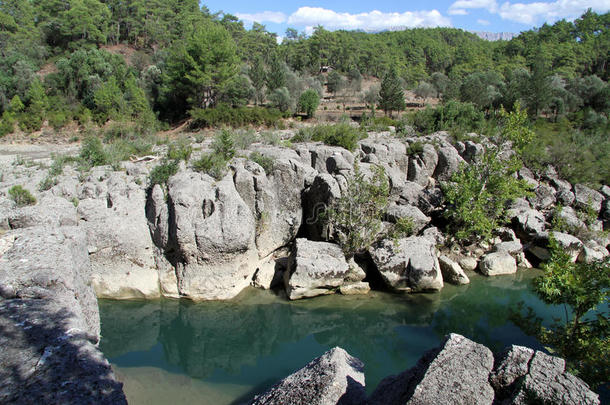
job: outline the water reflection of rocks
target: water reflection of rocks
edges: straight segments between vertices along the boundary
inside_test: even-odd
[[[160,342],[166,361],[173,366],[178,366],[191,377],[206,378],[219,369],[231,374],[238,374],[242,366],[253,365],[262,357],[272,355],[288,344],[294,344],[310,336],[320,345],[326,347],[341,346],[365,362],[368,375],[379,368],[380,378],[395,370],[402,370],[414,363],[424,351],[435,346],[446,333],[455,332],[471,337],[493,348],[502,347],[508,337],[494,335],[494,329],[506,327],[508,307],[526,298],[531,298],[526,289],[527,280],[520,280],[520,276],[508,276],[503,281],[475,280],[471,285],[444,289],[441,293],[404,295],[400,296],[377,293],[362,297],[327,296],[298,302],[287,302],[266,292],[255,290],[247,291],[233,302],[209,302],[196,304],[189,301],[121,302],[100,302],[102,326],[102,350],[111,359],[129,352],[149,350]]]

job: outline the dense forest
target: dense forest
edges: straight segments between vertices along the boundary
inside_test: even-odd
[[[70,122],[101,125],[110,120],[136,122],[142,132],[153,132],[163,126],[217,110],[274,107],[286,114],[309,109],[301,99],[305,92],[310,99],[314,90],[321,96],[323,85],[334,95],[339,87],[350,88],[367,104],[388,111],[404,109],[404,101],[394,105],[384,95],[384,85],[363,91],[359,84],[363,76],[383,78],[387,86],[413,90],[421,99],[440,98],[446,105],[419,113],[409,122],[422,131],[452,128],[467,111],[470,122],[473,108],[487,120],[493,119],[502,107],[510,111],[517,101],[526,108],[532,121],[537,118],[541,144],[536,153],[546,155],[532,163],[542,164],[572,150],[571,145],[580,144],[584,160],[595,161],[608,156],[608,114],[610,110],[610,89],[607,84],[610,43],[610,13],[600,15],[589,10],[573,22],[563,20],[525,32],[510,41],[488,42],[462,30],[446,28],[422,29],[375,33],[330,31],[318,26],[310,37],[289,28],[282,43],[262,25],[255,23],[249,30],[235,16],[211,12],[194,0],[1,0],[0,5],[0,136],[19,130],[26,132],[39,130],[45,122],[58,130]],[[593,182],[610,178],[608,168],[593,168]],[[319,74],[322,66],[332,67],[333,74]],[[443,114],[448,113],[456,122],[449,123]],[[463,129],[484,131],[469,124]]]

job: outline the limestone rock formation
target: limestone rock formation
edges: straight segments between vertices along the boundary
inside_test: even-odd
[[[254,405],[267,405],[308,404],[315,405],[354,404],[363,404],[367,398],[364,389],[365,382],[362,362],[348,354],[345,350],[335,347],[314,360],[301,369],[292,374],[281,381],[266,392],[255,397],[249,404]]]

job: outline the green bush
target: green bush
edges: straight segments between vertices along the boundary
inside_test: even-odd
[[[235,154],[235,147],[234,143],[233,134],[231,131],[223,129],[216,135],[211,145],[211,147],[215,154],[219,155],[223,160],[227,161],[231,159]]]
[[[166,185],[170,177],[177,173],[178,169],[178,162],[174,161],[169,161],[165,160],[159,165],[155,167],[151,170],[150,177],[150,185],[151,187],[157,184]]]
[[[264,125],[268,127],[274,126],[280,120],[285,117],[285,114],[274,108],[252,107],[244,107],[232,108],[223,104],[221,104],[214,108],[200,109],[194,109],[190,111],[191,121],[190,128],[195,129],[215,127],[220,127],[224,125],[235,127],[240,127],[250,125],[259,126]]]
[[[19,207],[36,204],[36,199],[30,192],[30,191],[24,188],[20,185],[15,185],[8,190],[9,198],[14,201],[17,206]]]
[[[68,123],[70,119],[69,114],[64,111],[53,111],[48,114],[48,119],[49,125],[53,127],[56,131],[62,128]]]
[[[265,171],[268,174],[272,171],[274,163],[274,159],[270,157],[262,155],[260,152],[255,151],[250,154],[249,157],[250,160],[260,165]]]
[[[219,154],[212,152],[205,154],[199,159],[193,162],[193,169],[196,171],[205,173],[209,175],[218,180],[224,176],[226,172],[227,161]]]
[[[183,160],[187,163],[192,153],[192,147],[188,139],[182,139],[169,145],[167,155],[167,159],[177,161]]]
[[[417,131],[422,132],[427,134],[443,130],[451,132],[454,136],[458,137],[467,132],[481,132],[485,123],[484,113],[480,111],[471,103],[464,103],[452,100],[435,108],[430,107],[416,112],[411,116],[411,123]]]
[[[56,177],[52,176],[49,174],[39,183],[38,187],[39,191],[45,191],[50,189],[57,184],[58,184],[58,181]]]
[[[79,155],[85,164],[91,167],[104,165],[109,163],[108,157],[105,151],[100,139],[94,136],[89,136],[83,140],[81,147],[80,155]]]
[[[250,145],[258,140],[257,133],[252,130],[239,130],[234,132],[233,137],[235,145],[238,149],[247,149]]]
[[[300,129],[298,134],[293,137],[292,141],[297,142],[305,142],[310,140],[323,142],[328,145],[339,146],[351,151],[356,149],[358,141],[366,136],[364,132],[359,128],[355,128],[344,122],[342,123],[331,125],[319,125],[314,127],[304,128]]]
[[[313,117],[318,107],[320,102],[320,98],[317,92],[313,89],[309,89],[304,92],[301,95],[298,102],[298,108],[300,112],[304,112],[308,117]]]
[[[0,120],[0,137],[10,134],[14,132],[15,122],[14,116],[8,112],[6,111],[5,111],[2,116]]]
[[[507,221],[507,212],[506,208],[512,200],[529,195],[529,186],[525,181],[516,179],[512,176],[521,166],[517,159],[501,160],[498,156],[498,149],[490,148],[483,153],[480,163],[469,165],[462,165],[459,171],[451,177],[450,182],[442,184],[447,206],[444,215],[449,221],[449,228],[458,241],[486,240],[490,238],[494,230]]]
[[[415,141],[415,142],[410,143],[407,149],[407,154],[410,156],[415,156],[420,154],[423,153],[424,145],[423,143],[419,141]]]

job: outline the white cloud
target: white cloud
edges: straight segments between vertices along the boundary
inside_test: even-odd
[[[267,11],[256,13],[251,14],[243,13],[235,13],[235,16],[241,20],[252,23],[253,22],[263,23],[264,22],[270,22],[280,24],[285,22],[287,18],[285,14],[281,12]]]
[[[557,0],[549,2],[539,1],[530,3],[526,3],[505,1],[500,7],[495,0],[456,0],[449,8],[448,13],[452,15],[464,15],[468,14],[468,10],[475,9],[484,9],[490,13],[499,15],[502,19],[530,25],[536,25],[546,22],[552,23],[563,18],[570,20],[579,17],[587,8],[591,8],[596,11],[601,12],[607,12],[610,8],[610,0]]]
[[[402,13],[397,12],[391,13],[386,13],[375,10],[370,12],[356,14],[344,13],[340,13],[327,9],[315,7],[301,7],[288,18],[287,22],[292,25],[299,26],[306,26],[305,32],[310,34],[315,26],[321,25],[328,29],[340,29],[353,30],[357,29],[370,30],[380,30],[398,27],[426,27],[451,26],[451,21],[436,10],[424,11],[409,11]]]
[[[564,18],[569,20],[574,19],[583,14],[586,9],[591,8],[596,11],[603,12],[610,10],[610,0],[558,0],[553,2],[536,2],[527,4],[523,3],[511,3],[507,1],[500,6],[499,11],[501,18],[512,21],[528,24],[539,24],[542,22],[553,22]]]
[[[490,21],[483,19],[477,19],[477,23],[481,25],[486,26],[490,25]]]
[[[496,0],[458,0],[451,5],[448,10],[449,14],[458,15],[464,15],[468,14],[467,10],[472,9],[485,9],[491,13],[495,13],[497,11],[498,7]]]
[[[451,15],[467,15],[469,14],[466,10],[462,9],[449,9],[448,13]]]

